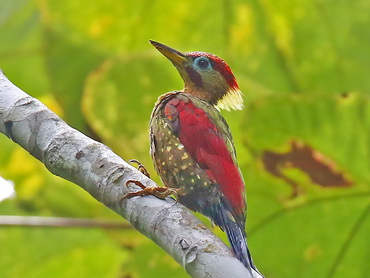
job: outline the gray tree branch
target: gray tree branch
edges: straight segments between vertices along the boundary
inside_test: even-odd
[[[132,227],[127,223],[120,222],[116,221],[112,221],[101,219],[74,218],[56,217],[23,216],[6,215],[0,215],[0,226],[8,226],[15,227],[13,226],[24,227],[49,227],[53,228],[68,227],[87,227],[92,228],[115,229],[132,229]]]
[[[240,261],[234,257],[230,249],[185,208],[171,199],[161,200],[154,197],[137,197],[120,202],[120,198],[129,191],[125,183],[130,179],[137,180],[148,186],[157,186],[154,182],[142,174],[114,153],[106,146],[89,138],[83,134],[69,126],[53,112],[36,99],[28,95],[9,81],[0,69],[0,131],[22,147],[46,166],[49,171],[80,186],[88,192],[96,199],[129,221],[133,227],[156,243],[175,259],[192,277],[250,277],[249,273]],[[131,191],[139,188],[130,187]],[[260,277],[257,273],[254,277]]]

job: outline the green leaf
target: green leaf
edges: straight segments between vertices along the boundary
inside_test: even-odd
[[[249,179],[251,190],[249,190],[249,224],[251,228],[249,235],[252,251],[256,262],[265,262],[269,267],[264,269],[266,276],[283,277],[343,277],[343,262],[351,269],[345,271],[351,277],[364,277],[363,267],[352,271],[350,265],[361,260],[361,254],[354,254],[352,244],[361,244],[365,246],[368,239],[362,231],[368,218],[368,206],[370,201],[368,168],[370,161],[368,140],[370,116],[367,112],[370,107],[370,100],[367,95],[351,93],[347,95],[330,96],[314,95],[260,97],[248,106],[245,120],[243,125],[244,143],[253,155],[244,165],[244,173]],[[276,171],[271,171],[273,163],[277,166]],[[266,160],[266,153],[270,153],[270,158]],[[281,265],[288,265],[282,269]],[[352,256],[347,255],[352,251]]]
[[[252,253],[259,269],[269,277],[365,277],[369,271],[367,242],[369,181],[369,136],[370,122],[368,69],[370,64],[369,1],[288,1],[257,0],[213,1],[120,1],[43,1],[3,0],[0,12],[0,66],[12,81],[27,92],[43,101],[74,127],[103,142],[126,159],[136,158],[143,162],[157,181],[149,156],[148,124],[152,107],[160,94],[183,88],[182,82],[174,67],[147,42],[151,38],[183,51],[205,51],[217,54],[226,60],[231,67],[245,96],[246,110],[224,114],[232,130],[248,193],[248,217],[247,226]],[[46,232],[33,239],[34,230],[18,229],[10,246],[2,249],[15,252],[0,260],[0,268],[4,277],[25,276],[16,269],[26,270],[30,277],[83,275],[105,277],[100,271],[104,260],[95,260],[99,252],[109,257],[109,248],[117,255],[120,239],[129,236],[135,243],[135,255],[127,262],[125,255],[116,259],[128,266],[132,275],[143,276],[158,273],[175,276],[179,266],[166,268],[168,257],[133,231],[102,236],[112,244],[107,250],[99,239],[80,254],[71,247],[78,246],[76,231],[52,237],[53,249],[64,239],[73,242],[60,258],[45,247]],[[82,217],[116,217],[81,189],[48,173],[42,164],[17,147],[8,138],[0,137],[0,174],[16,183],[17,198],[0,204],[1,214],[25,214]],[[349,182],[347,186],[324,186],[313,181],[314,172],[298,164],[297,155],[303,155],[302,161],[320,168],[318,181],[329,180],[329,175]],[[34,260],[36,252],[42,259],[53,258],[44,267]],[[116,273],[118,261],[105,273]],[[152,268],[152,260],[145,261],[149,255],[159,262]],[[12,236],[2,229],[0,238]],[[266,158],[273,170],[266,171]],[[139,258],[142,251],[147,256]],[[19,260],[20,254],[27,254]]]
[[[135,247],[131,255],[124,266],[124,275],[131,277],[175,277],[179,278],[184,277],[190,277],[186,273],[184,269],[159,247],[153,244],[146,238],[139,246]]]
[[[21,228],[3,228],[0,234],[0,242],[4,255],[0,259],[0,276],[5,278],[9,277],[50,277],[51,273],[54,277],[71,277],[75,276],[82,277],[118,277],[122,261],[127,257],[127,253],[121,250],[117,244],[113,241],[101,230],[97,230],[78,228],[69,229],[65,228],[46,229],[38,228],[27,229]]]

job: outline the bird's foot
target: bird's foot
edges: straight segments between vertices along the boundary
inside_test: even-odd
[[[169,196],[174,194],[177,200],[179,189],[170,188],[166,187],[161,187],[153,186],[147,187],[140,182],[140,181],[133,180],[129,180],[125,183],[127,187],[129,183],[133,183],[143,189],[138,191],[128,193],[121,198],[121,201],[134,197],[139,196],[150,196],[148,195],[154,196],[160,199],[164,199]]]
[[[150,178],[150,174],[149,173],[145,167],[142,163],[135,159],[132,159],[128,161],[130,162],[128,163],[133,164],[131,163],[137,164],[137,169],[142,173],[149,178]]]

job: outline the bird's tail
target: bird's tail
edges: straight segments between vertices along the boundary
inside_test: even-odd
[[[214,220],[215,224],[221,227],[226,233],[235,255],[245,266],[250,272],[252,277],[264,277],[258,270],[254,264],[247,244],[246,238],[246,234],[243,225],[239,225],[228,209],[221,205],[218,210],[217,216]]]

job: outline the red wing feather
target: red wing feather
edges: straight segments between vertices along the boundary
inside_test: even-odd
[[[198,108],[190,101],[187,102],[173,98],[166,104],[165,111],[166,116],[172,121],[174,120],[174,115],[176,115],[176,122],[175,127],[177,135],[187,151],[191,156],[205,171],[211,180],[215,183],[219,185],[222,192],[234,210],[237,215],[244,214],[245,208],[244,193],[244,183],[237,165],[233,161],[232,155],[227,147],[226,143],[223,136],[230,136],[227,134],[221,134],[217,127],[210,119],[203,109]],[[174,109],[176,107],[176,114]]]

